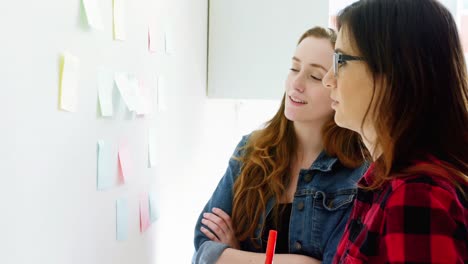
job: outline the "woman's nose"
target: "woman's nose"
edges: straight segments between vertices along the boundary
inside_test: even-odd
[[[294,79],[292,84],[294,89],[300,92],[304,92],[305,88],[305,84],[304,77],[303,78],[302,74],[298,74]]]
[[[336,88],[336,79],[334,75],[333,70],[334,69],[330,68],[323,78],[322,80],[322,84],[327,88]]]

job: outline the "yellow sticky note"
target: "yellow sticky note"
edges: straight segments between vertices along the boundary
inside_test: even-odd
[[[113,25],[114,39],[117,40],[125,40],[126,38],[125,23],[125,4],[124,0],[113,0]]]
[[[78,86],[79,64],[79,59],[68,52],[63,52],[62,56],[60,74],[60,101],[59,108],[66,111],[75,112],[77,111],[78,103]]]

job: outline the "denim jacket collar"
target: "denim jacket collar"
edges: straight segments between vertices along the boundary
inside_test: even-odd
[[[310,170],[318,170],[323,172],[327,172],[331,171],[333,166],[338,160],[336,157],[331,157],[324,151],[322,151],[313,163],[309,169]]]

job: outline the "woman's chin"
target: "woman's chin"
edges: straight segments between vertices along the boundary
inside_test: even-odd
[[[340,115],[340,114],[335,112],[334,119],[334,120],[337,125],[337,126],[351,130],[356,131],[356,130],[352,128],[349,124],[350,123],[345,121],[347,120]]]

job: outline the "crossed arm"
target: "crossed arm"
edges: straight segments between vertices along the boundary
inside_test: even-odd
[[[235,236],[235,234],[230,216],[222,210],[218,208],[213,208],[211,213],[204,213],[201,223],[209,228],[202,227],[200,228],[201,232],[207,236],[210,240],[229,245],[230,248],[225,249],[217,262],[219,264],[234,264],[243,263],[256,264],[254,263],[263,264],[265,261],[265,253],[257,253],[240,250],[240,246],[238,241]],[[305,264],[318,264],[322,262],[307,256],[294,254],[276,254],[274,257],[274,264],[294,264],[298,263]]]

